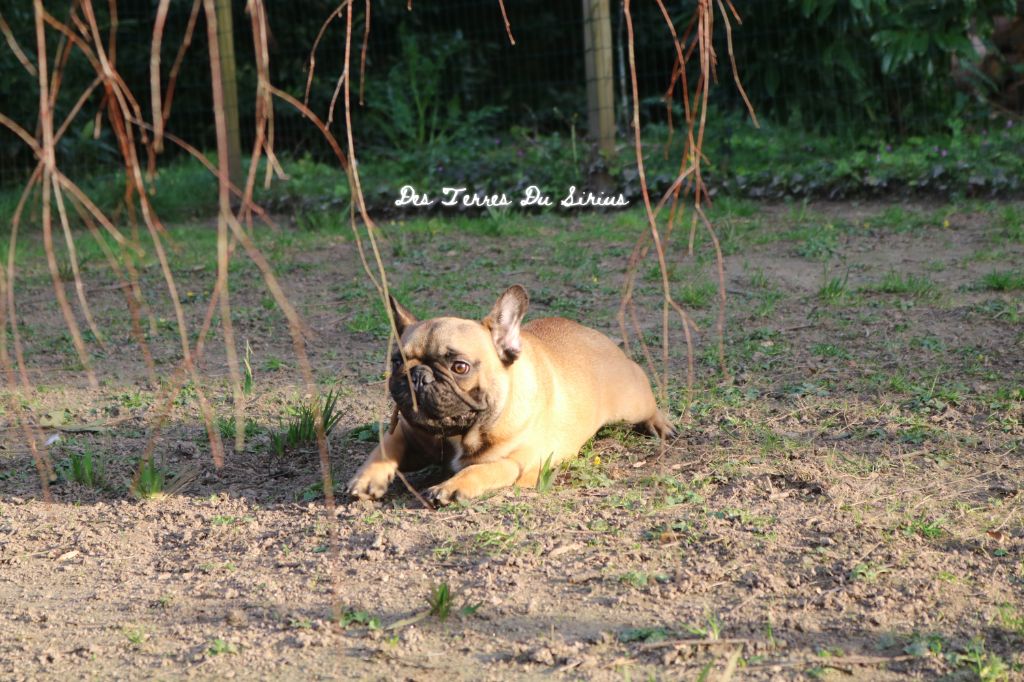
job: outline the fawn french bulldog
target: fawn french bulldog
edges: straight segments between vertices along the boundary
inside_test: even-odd
[[[349,494],[359,499],[378,499],[385,493],[397,470],[414,471],[432,464],[446,464],[455,474],[424,493],[439,505],[476,497],[488,491],[514,485],[535,486],[542,465],[550,458],[551,466],[577,454],[582,445],[606,423],[627,422],[664,439],[675,432],[658,408],[646,373],[604,334],[564,318],[543,318],[522,324],[528,305],[527,291],[517,284],[505,291],[482,322],[446,316],[419,321],[392,297],[391,305],[402,348],[394,353],[388,388],[398,408],[391,427],[349,483]]]

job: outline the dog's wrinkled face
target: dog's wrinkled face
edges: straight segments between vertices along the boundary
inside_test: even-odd
[[[389,389],[404,418],[411,424],[439,436],[455,436],[464,434],[476,425],[485,426],[502,410],[508,395],[509,367],[520,352],[519,329],[527,304],[525,292],[520,286],[506,292],[483,322],[450,317],[439,317],[420,322],[392,298],[392,309],[400,336],[401,352],[397,349],[393,353]]]
[[[454,318],[438,318],[415,324],[406,330],[401,341],[406,363],[397,349],[393,356],[389,389],[401,412],[410,423],[439,435],[456,435],[465,433],[487,412],[490,405],[482,379],[492,371],[491,365],[498,362],[497,355],[485,330],[478,323]]]

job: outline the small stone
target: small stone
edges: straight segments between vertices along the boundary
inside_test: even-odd
[[[247,624],[248,620],[248,616],[243,609],[232,609],[226,614],[225,619],[228,624],[237,627]]]

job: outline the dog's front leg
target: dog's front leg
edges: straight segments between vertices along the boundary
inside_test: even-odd
[[[403,429],[403,422],[398,420],[391,431],[383,436],[380,443],[371,453],[347,485],[349,494],[359,499],[379,499],[384,495],[395,476],[395,472],[401,467],[409,446],[408,439]]]
[[[445,505],[455,501],[475,498],[486,492],[514,485],[520,475],[520,465],[511,458],[503,458],[498,460],[469,465],[444,482],[425,490],[426,497],[441,505]]]

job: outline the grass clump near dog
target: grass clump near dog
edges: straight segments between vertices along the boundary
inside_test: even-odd
[[[270,433],[270,451],[279,456],[284,456],[287,452],[314,445],[317,440],[317,418],[322,418],[324,436],[329,436],[340,420],[342,415],[338,408],[339,392],[332,389],[323,395],[300,404],[295,410],[288,424],[279,430]]]

